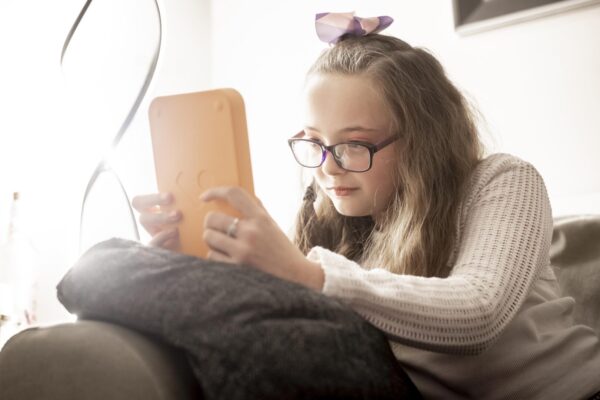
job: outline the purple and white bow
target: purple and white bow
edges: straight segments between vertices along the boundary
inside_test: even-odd
[[[384,16],[365,18],[356,17],[354,12],[348,13],[320,13],[316,15],[315,26],[317,34],[320,40],[330,44],[336,44],[343,36],[354,36],[358,37],[379,32],[386,28],[394,21],[390,16]]]

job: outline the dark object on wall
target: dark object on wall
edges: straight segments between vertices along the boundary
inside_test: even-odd
[[[455,28],[459,34],[470,34],[536,18],[590,5],[600,4],[600,0],[453,0],[454,20]]]

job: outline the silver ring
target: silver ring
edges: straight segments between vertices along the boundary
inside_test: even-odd
[[[226,231],[227,236],[234,238],[236,237],[236,233],[238,224],[239,222],[239,218],[235,218],[228,227]]]

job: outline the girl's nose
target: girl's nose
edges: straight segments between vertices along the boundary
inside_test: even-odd
[[[328,151],[327,151],[325,160],[321,166],[322,171],[327,175],[337,175],[342,173],[346,171],[340,167],[336,162],[333,155]]]

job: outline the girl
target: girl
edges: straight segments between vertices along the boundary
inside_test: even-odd
[[[308,72],[306,84],[306,124],[288,143],[297,162],[311,171],[313,180],[304,197],[293,242],[289,241],[259,202],[240,189],[219,187],[203,193],[203,201],[225,200],[242,213],[241,220],[217,212],[206,216],[204,239],[211,249],[209,259],[244,264],[307,286],[348,303],[367,320],[388,335],[393,353],[426,399],[588,399],[600,389],[600,343],[591,328],[573,324],[573,298],[562,298],[548,258],[553,226],[552,214],[543,179],[532,165],[506,153],[484,157],[473,118],[464,98],[448,79],[440,63],[429,53],[393,37],[377,34],[391,19],[361,19],[349,14],[319,14],[317,24],[319,35],[334,45],[323,52]],[[165,224],[178,220],[180,213],[168,217],[159,208],[173,200],[169,193],[134,197],[133,205],[140,213],[140,222],[152,236],[151,244],[171,248],[177,244],[177,229],[165,229]]]

